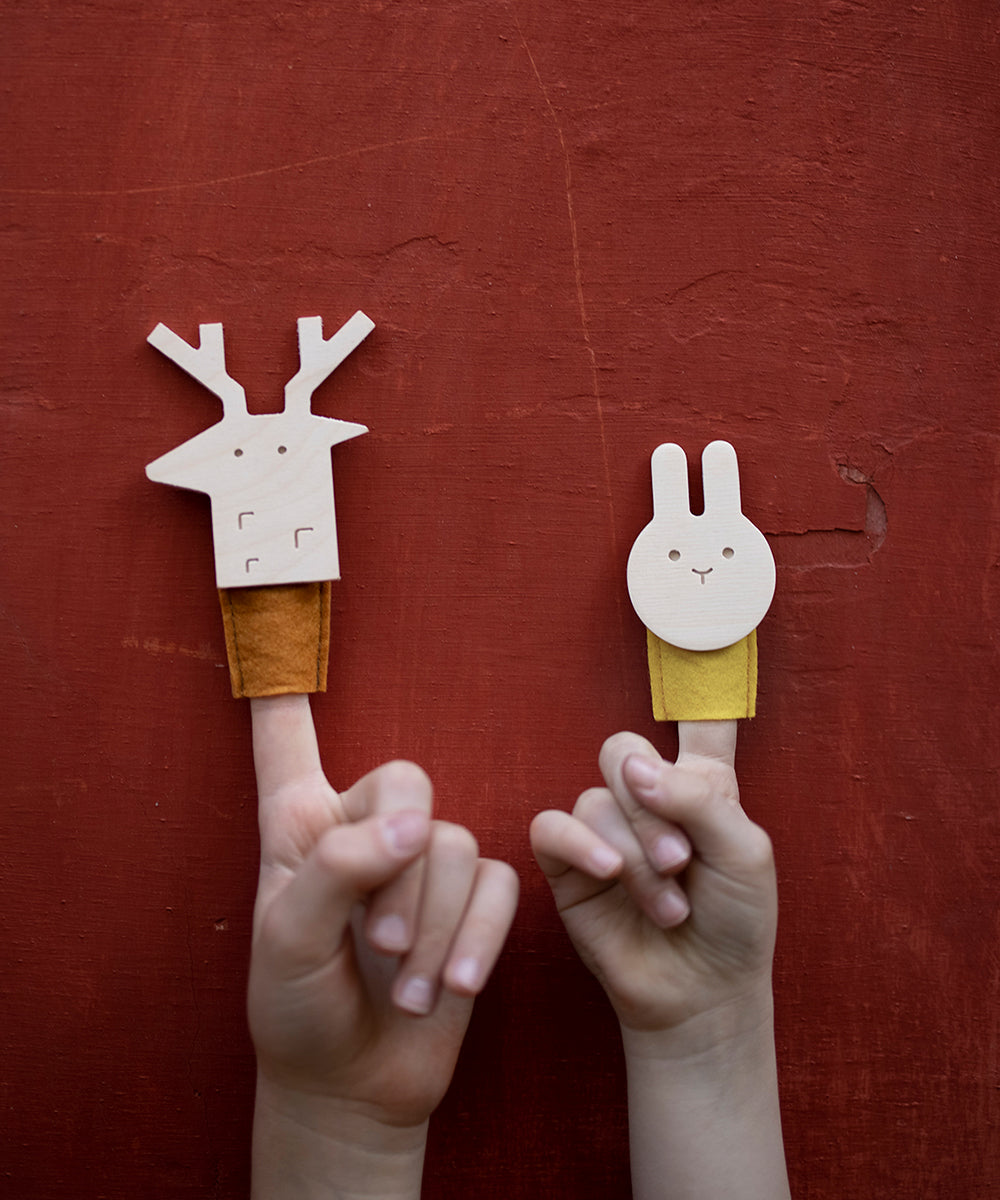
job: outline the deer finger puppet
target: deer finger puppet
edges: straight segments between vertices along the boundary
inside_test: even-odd
[[[146,474],[153,481],[203,492],[210,496],[217,586],[223,615],[232,689],[235,697],[325,690],[329,649],[330,582],[340,577],[331,455],[331,447],[367,432],[365,425],[323,417],[310,411],[312,393],[374,328],[374,323],[359,311],[327,340],[323,336],[321,316],[298,319],[300,369],[285,387],[283,412],[250,415],[243,388],[226,371],[222,324],[201,324],[199,346],[194,348],[161,323],[147,337],[150,343],[221,399],[222,420],[147,465]]]
[[[712,720],[753,717],[756,711],[757,669],[756,628],[768,610],[775,588],[775,563],[766,539],[742,512],[736,450],[726,441],[713,441],[702,454],[704,511],[696,516],[690,509],[686,456],[680,445],[659,445],[652,455],[653,520],[637,536],[626,567],[630,601],[647,628],[647,646],[654,716],[658,720]]]

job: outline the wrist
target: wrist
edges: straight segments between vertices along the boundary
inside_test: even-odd
[[[622,1022],[621,1031],[626,1063],[630,1066],[664,1066],[675,1072],[689,1066],[703,1074],[709,1073],[714,1062],[722,1068],[750,1065],[763,1055],[769,1062],[774,1057],[774,1011],[770,980],[766,979],[746,992],[699,1012],[693,1013],[677,1024],[661,1029],[633,1028]]]
[[[773,1006],[769,987],[703,1011],[664,1031],[622,1029],[626,1060],[634,1200],[656,1200],[663,1195],[664,1178],[671,1179],[670,1194],[676,1200],[704,1200],[708,1197],[740,1196],[742,1200],[786,1200],[789,1194],[782,1139],[773,1025]]]
[[[415,1200],[419,1197],[428,1122],[411,1127],[388,1124],[358,1105],[287,1089],[258,1074],[253,1135],[253,1200]]]

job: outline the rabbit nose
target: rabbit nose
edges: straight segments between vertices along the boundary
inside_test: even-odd
[[[700,570],[696,568],[692,568],[692,572],[698,574],[701,578],[701,583],[704,585],[706,581],[706,576],[713,571],[713,568],[709,568],[705,570]]]

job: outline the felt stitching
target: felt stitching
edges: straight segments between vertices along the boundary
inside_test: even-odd
[[[229,611],[233,648],[239,673],[240,687],[240,696],[244,695],[246,687],[242,661],[237,633],[237,620],[230,590],[228,588],[225,593],[227,603],[229,607]]]
[[[746,713],[749,718],[751,715],[751,705],[754,698],[751,695],[751,651],[750,638],[756,635],[754,630],[746,639]]]
[[[744,639],[742,644],[743,654],[743,660],[742,669],[745,682],[745,688],[743,706],[743,717],[748,714],[747,706],[749,690],[749,649],[748,640]]]
[[[333,589],[332,582],[326,581],[321,587],[321,596],[322,600],[321,613],[322,628],[320,633],[325,633],[321,663],[321,680],[324,692],[328,685],[330,652],[331,648],[331,633],[332,599]]]
[[[320,682],[323,632],[322,621],[322,583],[316,584],[317,590],[317,622],[318,626],[317,635],[316,678],[316,690],[319,690]]]
[[[659,713],[663,711],[664,705],[662,673],[659,647],[655,635],[647,627],[647,658],[649,669],[651,685],[654,720],[660,720]]]
[[[750,717],[750,707],[751,699],[750,695],[751,685],[751,652],[749,635],[744,642],[744,667],[746,683],[746,687],[744,707],[745,715]]]

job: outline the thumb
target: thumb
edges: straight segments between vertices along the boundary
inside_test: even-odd
[[[431,826],[427,813],[411,810],[404,810],[329,829],[285,885],[258,916],[256,954],[267,956],[273,969],[289,976],[309,972],[327,963],[341,948],[355,905],[369,893],[394,879],[426,847]]]

